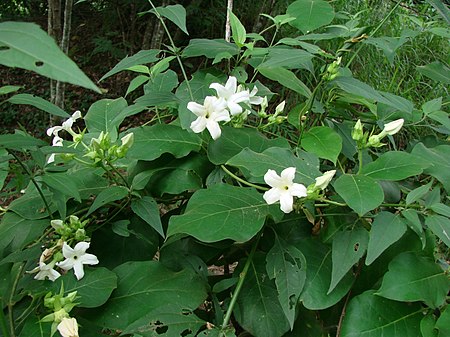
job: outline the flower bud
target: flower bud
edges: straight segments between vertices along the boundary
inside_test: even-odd
[[[363,126],[360,120],[361,119],[358,119],[351,133],[352,139],[356,140],[354,141],[359,141],[363,139],[364,136],[363,131]]]
[[[275,109],[275,116],[277,116],[282,113],[285,107],[286,102],[284,101],[283,100],[280,104],[279,103]]]
[[[324,173],[322,176],[315,178],[315,187],[318,189],[324,190],[328,185],[334,176],[336,172],[336,170],[332,170]]]
[[[373,135],[369,137],[367,145],[370,147],[380,147],[384,145],[384,144],[381,143],[381,139],[380,135]]]
[[[387,135],[393,135],[400,131],[401,127],[402,128],[404,121],[404,119],[399,119],[397,120],[396,120],[386,124],[385,125],[382,132],[383,133]]]
[[[130,133],[121,138],[122,145],[121,146],[128,149],[133,145],[134,141],[134,134],[132,133]]]
[[[61,230],[64,228],[64,223],[63,221],[59,219],[55,219],[50,221],[51,225],[56,231]]]

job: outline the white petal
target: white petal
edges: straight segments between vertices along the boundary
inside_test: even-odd
[[[244,90],[246,91],[239,92],[235,94],[234,94],[230,97],[228,101],[230,102],[231,101],[235,103],[239,103],[249,101],[249,94],[248,90]]]
[[[243,109],[239,104],[232,102],[228,102],[228,107],[230,111],[230,114],[233,116],[237,115],[242,113]]]
[[[217,122],[222,121],[230,121],[230,117],[228,111],[226,110],[219,110],[221,111],[216,111],[209,117],[213,120]]]
[[[57,136],[59,131],[63,129],[61,126],[56,126],[52,127],[48,129],[47,130],[47,135],[50,136],[53,134],[53,135]]]
[[[63,129],[67,131],[72,128],[73,122],[74,124],[74,119],[72,118],[67,119],[65,122],[62,123],[62,129]]]
[[[229,92],[234,93],[236,92],[237,86],[237,81],[236,77],[232,76],[230,76],[227,81],[225,85],[225,87]]]
[[[289,188],[289,192],[292,196],[301,197],[306,197],[307,195],[307,189],[304,185],[296,183],[295,183]]]
[[[281,178],[292,183],[295,177],[296,169],[295,167],[289,167],[285,169],[281,172]]]
[[[272,188],[264,193],[263,197],[264,199],[269,205],[274,203],[280,200],[281,192],[281,190],[277,188]]]
[[[206,111],[203,105],[201,105],[195,102],[189,102],[187,105],[187,109],[194,113],[195,115],[200,116],[204,116],[206,115]]]
[[[79,242],[75,245],[74,250],[78,255],[82,255],[85,254],[86,250],[89,248],[90,244],[89,242],[85,242],[81,241],[83,242]]]
[[[289,193],[282,193],[280,197],[280,209],[285,213],[290,213],[293,209],[293,198],[291,194]]]
[[[220,98],[228,99],[228,98],[232,93],[229,92],[224,86],[219,84],[220,83],[212,83],[209,87],[215,90],[216,90],[217,94]]]
[[[264,180],[269,186],[279,188],[283,187],[283,182],[276,172],[276,171],[269,169],[264,176]]]
[[[55,160],[55,154],[51,154],[48,159],[47,162],[47,164],[53,163]]]
[[[74,264],[74,260],[72,259],[67,259],[61,262],[58,262],[56,265],[61,268],[65,270],[69,270],[73,268]]]
[[[76,255],[73,249],[65,242],[64,241],[62,249],[63,255],[66,259],[72,258]]]
[[[88,254],[84,254],[80,259],[82,263],[82,264],[95,265],[99,263],[99,261],[97,257],[93,254],[86,253]]]
[[[64,317],[58,325],[57,328],[62,337],[79,337],[78,332],[78,326],[77,322],[75,318],[70,318]]]
[[[206,127],[214,140],[218,139],[221,135],[221,130],[219,125],[216,121],[210,120],[207,121]]]
[[[75,121],[80,118],[81,118],[81,111],[78,110],[74,112],[71,117],[73,117],[71,118]]]
[[[83,263],[82,265],[81,261],[77,261],[73,266],[75,277],[79,280],[84,277],[84,272]]]
[[[199,117],[194,121],[192,122],[190,126],[191,130],[195,133],[199,133],[203,131],[206,127],[206,125],[208,120],[204,117]]]

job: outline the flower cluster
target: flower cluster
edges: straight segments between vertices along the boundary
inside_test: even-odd
[[[337,171],[334,170],[325,172],[322,176],[316,178],[314,183],[307,187],[302,184],[292,182],[295,180],[296,167],[288,167],[282,171],[280,175],[277,174],[275,170],[269,169],[264,176],[264,181],[272,188],[265,192],[263,196],[264,200],[270,205],[280,201],[280,209],[285,213],[290,213],[294,208],[294,197],[301,198],[319,199],[319,192],[325,189],[331,181]]]
[[[399,119],[385,124],[383,130],[378,134],[373,134],[369,135],[366,131],[366,134],[363,129],[363,126],[360,120],[357,121],[352,131],[352,138],[358,143],[358,148],[375,147],[380,147],[386,144],[380,143],[383,138],[389,135],[392,136],[400,131],[404,123],[404,119]]]
[[[237,85],[237,79],[231,75],[224,86],[218,83],[213,83],[209,86],[216,91],[217,96],[206,96],[202,105],[193,101],[188,103],[187,108],[198,117],[191,123],[190,127],[194,133],[199,133],[207,129],[211,135],[211,137],[215,140],[221,136],[221,130],[218,122],[228,122],[233,118],[245,118],[250,112],[247,108],[245,110],[243,106],[260,105],[263,101],[262,97],[256,96],[258,90],[255,86],[251,91],[240,85]]]

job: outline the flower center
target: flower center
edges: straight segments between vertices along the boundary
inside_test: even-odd
[[[76,256],[75,254],[73,257],[74,260],[77,260],[78,258],[77,254]]]
[[[289,186],[286,185],[284,186],[283,187],[284,190],[289,190]]]

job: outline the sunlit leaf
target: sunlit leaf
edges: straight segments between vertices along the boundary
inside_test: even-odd
[[[222,39],[208,40],[210,39],[191,39],[187,47],[183,50],[182,57],[187,58],[191,57],[204,56],[208,58],[213,59],[220,53],[227,53],[233,56],[238,54],[239,50],[237,46]]]
[[[335,163],[342,149],[342,140],[338,133],[337,133],[332,129],[328,127],[324,126],[318,126],[310,129],[303,134],[302,139],[301,145],[307,152],[311,152],[315,154],[321,158],[327,159]]]
[[[299,29],[305,34],[318,28],[328,24],[333,20],[334,16],[334,12],[333,8],[327,1],[321,0],[297,0],[290,5],[287,10],[287,14],[288,14],[296,18],[294,21],[290,21],[289,24]]]
[[[450,190],[450,161],[447,159],[450,158],[450,145],[439,145],[435,147],[431,148],[427,148],[423,143],[419,143],[412,149],[412,154],[419,157],[424,160],[430,164],[430,166],[424,169],[424,173],[428,174],[434,177],[440,181],[448,193]]]
[[[438,236],[447,246],[448,247],[450,247],[450,219],[446,217],[439,215],[432,214],[434,215],[429,215],[425,218],[425,222],[426,226],[432,230],[434,234]]]
[[[236,15],[231,11],[229,12],[230,18],[230,23],[232,34],[233,39],[237,46],[241,47],[245,44],[246,36],[246,32],[245,28],[240,21]]]
[[[185,33],[189,36],[189,34],[186,27],[186,12],[185,8],[181,5],[177,4],[178,5],[170,5],[163,7],[157,7],[156,9],[157,13],[162,16],[166,18],[172,22],[177,26]],[[155,10],[150,10],[154,13]]]
[[[279,67],[272,68],[266,67],[268,68],[262,68],[258,68],[258,69],[262,75],[274,81],[275,81],[288,88],[307,98],[311,97],[311,92],[309,88],[291,71],[287,69]]]

